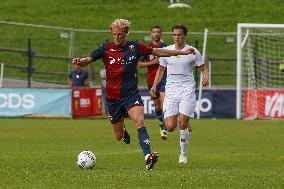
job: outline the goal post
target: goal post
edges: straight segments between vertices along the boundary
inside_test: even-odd
[[[236,119],[261,119],[284,118],[284,24],[257,24],[239,23],[237,29],[237,80],[236,87],[237,85],[236,102]]]

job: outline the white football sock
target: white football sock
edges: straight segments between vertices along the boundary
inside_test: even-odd
[[[150,155],[151,154],[148,154],[144,156],[145,160],[146,161]]]
[[[180,130],[180,150],[181,154],[187,154],[187,150],[189,141],[189,133],[188,128],[184,130]]]

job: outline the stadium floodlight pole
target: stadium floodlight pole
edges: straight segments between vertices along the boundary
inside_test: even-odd
[[[199,87],[198,103],[198,108],[197,119],[201,118],[200,117],[201,102],[202,94],[202,72],[200,72]],[[204,35],[203,46],[203,50],[202,55],[204,64],[205,64],[206,48],[207,42],[208,30],[209,29],[205,28]]]
[[[4,63],[1,63],[1,70],[0,83],[0,88],[4,87],[3,86],[3,73],[4,67]]]

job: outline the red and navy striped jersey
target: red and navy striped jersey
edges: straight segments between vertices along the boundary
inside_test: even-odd
[[[159,64],[155,65],[152,65],[147,67],[147,84],[149,85],[153,85],[156,73],[159,67]],[[164,43],[160,43],[160,45],[159,46],[155,45],[152,43],[151,43],[147,45],[148,47],[153,48],[162,48],[168,46]],[[153,55],[149,55],[147,56],[142,58],[142,61],[146,61],[147,62],[153,60],[154,58],[158,58]],[[162,79],[161,78],[161,82],[165,82],[166,80],[166,72],[165,72]]]
[[[116,46],[114,42],[107,42],[103,44],[91,53],[90,55],[93,60],[94,61],[98,59],[103,58],[104,65],[106,70],[106,99],[113,99],[118,100],[134,95],[135,93],[139,93],[137,85],[136,74],[136,69],[137,63],[141,56],[148,55],[152,54],[152,48],[139,43],[136,41],[126,41],[125,45],[121,46]]]

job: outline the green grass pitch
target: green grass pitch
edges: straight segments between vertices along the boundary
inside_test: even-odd
[[[169,134],[167,141],[163,141],[159,138],[158,121],[154,119],[145,120],[151,140],[153,150],[158,150],[160,157],[154,170],[146,171],[143,156],[137,141],[137,133],[132,122],[127,119],[126,123],[132,140],[129,145],[115,141],[112,130],[107,119],[100,119],[83,119],[79,120],[57,119],[0,119],[0,188],[139,188],[284,188],[284,122],[280,120],[267,120],[245,121],[220,119],[216,120],[209,119],[193,120],[193,131],[190,135],[189,163],[185,165],[178,165],[179,144],[178,140],[179,134],[178,130]],[[95,153],[97,158],[97,166],[91,170],[80,170],[76,164],[76,159],[79,152],[88,149]]]

